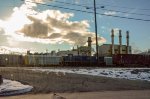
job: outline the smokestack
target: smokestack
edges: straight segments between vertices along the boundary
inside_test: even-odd
[[[91,37],[88,37],[88,41],[87,41],[88,43],[88,47],[91,47],[91,41],[92,43]]]
[[[126,34],[126,39],[127,41],[126,40],[127,46],[127,54],[129,54],[129,31],[127,31]]]
[[[122,37],[121,30],[119,30],[119,54],[122,54]]]
[[[88,42],[88,46],[90,49],[89,56],[91,56],[91,44],[92,42],[91,37],[88,37],[88,41],[86,42]]]
[[[111,32],[112,44],[112,56],[114,53],[114,32],[113,28]]]

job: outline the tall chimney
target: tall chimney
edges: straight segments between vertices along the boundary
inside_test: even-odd
[[[92,43],[91,37],[88,37],[88,41],[87,41],[88,43],[88,47],[91,47],[91,41]]]
[[[112,43],[112,47],[111,50],[113,56],[114,53],[114,32],[113,28],[111,32]]]
[[[126,34],[126,39],[127,41],[126,40],[127,46],[127,54],[129,54],[129,31],[127,31]]]
[[[86,42],[88,42],[88,46],[90,49],[89,53],[88,53],[90,57],[91,55],[91,44],[92,42],[91,37],[88,37],[88,41]]]
[[[121,30],[119,30],[119,54],[122,54],[122,37]]]

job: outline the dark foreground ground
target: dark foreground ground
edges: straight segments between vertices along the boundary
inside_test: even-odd
[[[80,92],[76,93],[57,93],[57,95],[61,96],[67,99],[150,99],[150,90],[130,90],[128,91],[110,91],[94,92],[82,92],[78,93]],[[4,97],[0,97],[0,99],[58,99],[53,97],[55,96],[51,93],[48,94],[30,94],[15,96]]]
[[[91,92],[108,91],[133,90],[150,90],[150,82],[146,81],[135,80],[117,79],[104,77],[96,76],[84,75],[80,74],[64,73],[46,72],[42,72],[38,71],[26,70],[29,68],[23,68],[15,67],[9,68],[4,67],[0,67],[0,74],[5,78],[14,80],[19,81],[25,84],[28,84],[34,87],[31,93],[41,93],[60,92]]]

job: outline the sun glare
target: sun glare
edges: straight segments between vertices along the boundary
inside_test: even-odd
[[[0,25],[3,25],[4,29],[6,32],[6,34],[13,35],[14,33],[22,28],[24,28],[22,27],[26,24],[30,24],[31,22],[27,17],[25,13],[20,11],[19,9],[15,8],[14,12],[11,17],[7,20],[3,22],[0,23],[4,23]]]

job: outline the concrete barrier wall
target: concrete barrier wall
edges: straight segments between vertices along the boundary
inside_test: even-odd
[[[92,76],[76,74],[72,74],[66,73],[67,74],[51,72],[50,73],[46,72],[39,72],[29,70],[25,70],[20,68],[15,68],[15,67],[13,68],[0,68],[0,75],[1,75],[5,78],[19,81],[25,84],[28,84],[33,86],[34,87],[33,92],[37,93],[40,92],[44,93],[49,92],[69,92],[94,91],[114,90],[125,90],[144,89],[150,89],[150,82],[142,81],[133,81],[122,79],[115,79],[104,77]]]

